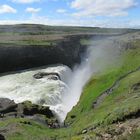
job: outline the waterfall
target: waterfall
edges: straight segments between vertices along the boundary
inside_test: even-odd
[[[55,114],[60,122],[62,124],[67,114],[72,108],[72,107],[76,105],[79,100],[81,94],[84,86],[90,78],[92,76],[96,73],[102,71],[110,66],[116,65],[118,58],[118,47],[113,47],[113,45],[108,43],[103,42],[105,43],[101,45],[92,46],[87,50],[87,54],[83,57],[83,62],[82,60],[81,64],[75,66],[72,70],[68,67],[64,65],[60,65],[48,66],[41,68],[41,67],[37,69],[31,69],[24,71],[17,72],[14,74],[9,74],[0,77],[0,98],[8,98],[15,101],[17,103],[18,103],[29,100],[33,103],[38,104],[45,106],[50,106],[50,108]],[[120,65],[118,64],[117,64],[118,67]]]
[[[67,75],[70,75],[71,71],[71,69],[66,66],[62,65],[58,65],[54,66],[49,66],[45,68],[40,68],[36,70],[31,70],[21,71],[14,74],[10,74],[3,76],[0,77],[0,98],[8,98],[15,101],[17,103],[18,103],[29,100],[30,101],[33,103],[42,105],[47,106],[56,105],[61,103],[62,95],[63,97],[66,92],[66,91],[68,88],[66,83],[68,78]],[[34,75],[39,73],[47,73],[48,75],[41,78],[35,78]],[[53,73],[57,73],[60,77],[60,78],[56,75],[52,75]]]

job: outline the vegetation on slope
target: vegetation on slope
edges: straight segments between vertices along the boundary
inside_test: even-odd
[[[133,112],[137,112],[140,108],[140,104],[139,91],[133,91],[132,86],[140,82],[140,71],[134,72],[132,74],[128,75],[122,79],[112,93],[105,98],[97,108],[94,108],[93,104],[100,95],[110,87],[114,84],[117,79],[127,73],[134,71],[140,67],[140,49],[138,44],[139,43],[134,41],[133,46],[134,44],[133,49],[128,49],[123,55],[123,63],[121,67],[115,69],[111,69],[107,71],[101,76],[94,76],[86,86],[84,90],[80,100],[78,104],[69,114],[66,121],[67,123],[71,124],[72,130],[75,135],[83,130],[87,128],[93,128],[99,126],[106,126],[113,123],[113,122],[117,122],[119,120],[123,120],[123,117],[127,116]]]

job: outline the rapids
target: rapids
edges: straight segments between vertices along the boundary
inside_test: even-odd
[[[18,103],[29,100],[30,101],[33,103],[38,104],[45,106],[50,106],[51,109],[54,110],[54,113],[59,115],[62,111],[63,114],[63,110],[61,110],[61,106],[60,108],[62,102],[61,100],[64,95],[68,89],[67,83],[70,75],[71,75],[71,69],[68,67],[64,65],[54,65],[56,66],[51,66],[35,69],[30,69],[25,71],[21,71],[14,74],[8,74],[0,77],[0,98],[8,98],[15,101],[17,103]],[[39,72],[51,73],[47,76],[41,77],[43,78],[37,79],[33,76]],[[54,75],[51,75],[52,73],[56,73],[60,76],[60,80],[59,78],[54,80]]]

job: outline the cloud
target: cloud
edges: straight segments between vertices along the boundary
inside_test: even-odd
[[[71,8],[73,8],[77,10],[78,11],[73,14],[73,15],[81,17],[84,16],[124,16],[128,14],[127,9],[131,8],[137,5],[138,4],[134,1],[136,0],[73,0],[71,4]]]
[[[25,11],[29,13],[32,13],[33,14],[38,12],[42,9],[40,8],[36,8],[28,7]]]
[[[0,14],[9,13],[16,13],[17,11],[17,10],[8,5],[1,5],[0,8]]]
[[[40,2],[42,0],[12,0],[12,2],[19,3],[23,3],[24,4],[29,3]]]
[[[65,13],[67,11],[64,9],[57,9],[56,12],[59,13]]]

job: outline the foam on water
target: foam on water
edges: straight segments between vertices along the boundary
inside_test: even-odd
[[[37,70],[31,70],[25,71],[18,73],[14,74],[10,74],[3,76],[0,77],[0,98],[8,98],[15,101],[17,103],[18,103],[29,100],[30,101],[37,104],[53,106],[57,106],[62,103],[61,102],[62,96],[64,96],[64,95],[68,89],[67,85],[66,85],[68,77],[66,76],[68,75],[72,72],[71,71],[68,67],[63,65],[58,65],[60,66],[53,66],[41,69],[41,68]],[[62,80],[52,80],[47,78],[47,76],[44,77],[40,79],[36,79],[32,76],[37,73],[39,72],[45,72],[50,73],[54,72],[59,74],[61,79]]]

